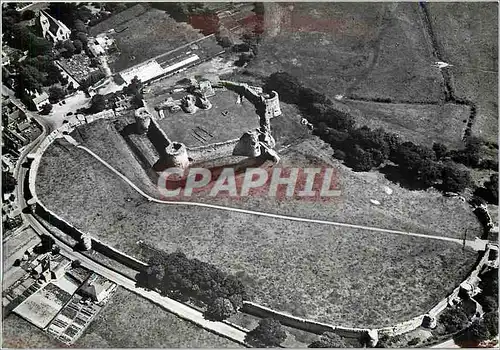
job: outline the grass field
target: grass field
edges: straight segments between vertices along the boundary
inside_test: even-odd
[[[80,228],[120,249],[141,258],[142,251],[135,242],[141,239],[169,252],[181,249],[189,256],[213,263],[226,271],[239,275],[250,290],[254,300],[278,309],[319,320],[347,325],[384,326],[423,312],[448,293],[464,276],[475,260],[475,254],[462,250],[461,246],[432,240],[374,233],[367,231],[294,222],[215,210],[153,204],[140,197],[99,163],[81,150],[70,148],[66,151],[61,150],[61,146],[55,145],[48,150],[54,156],[43,158],[37,184],[38,194],[44,203]],[[401,209],[401,220],[408,221],[406,213],[411,212],[412,218],[418,220],[418,212]],[[49,184],[57,182],[57,190]],[[369,204],[357,209],[362,212]],[[420,219],[429,222],[429,217]]]
[[[126,290],[119,288],[110,301],[72,347],[77,348],[239,348],[239,345],[202,329],[173,315],[144,299]],[[69,347],[51,338],[39,329],[17,316],[12,314],[3,321],[3,347],[10,348],[62,348]]]
[[[350,111],[355,117],[357,124],[360,126],[366,125],[373,129],[381,127],[388,131],[398,134],[403,139],[407,141],[411,141],[417,144],[430,145],[434,142],[439,142],[444,144],[453,149],[458,149],[463,148],[463,143],[462,138],[470,112],[470,108],[464,105],[450,104],[431,105],[421,104],[404,104],[382,103],[367,102],[361,101],[349,100],[344,103],[350,107]]]
[[[462,239],[466,230],[470,240],[481,234],[482,228],[468,205],[455,198],[444,197],[440,192],[432,189],[425,191],[412,191],[390,181],[379,172],[355,173],[332,158],[330,147],[308,133],[305,128],[297,123],[298,116],[293,111],[272,119],[273,131],[278,144],[277,149],[282,149],[280,167],[333,167],[342,192],[342,196],[327,203],[296,200],[281,200],[264,196],[253,196],[242,198],[232,198],[208,197],[206,192],[201,192],[193,197],[184,199],[268,212],[316,219],[333,220],[341,222],[458,238]],[[83,144],[104,159],[153,197],[160,197],[157,188],[123,140],[110,121],[100,121],[82,127],[80,132],[74,131],[73,136],[83,135],[85,140]],[[59,161],[65,161],[63,155],[64,147],[51,147],[46,156],[46,166],[42,167],[40,174],[44,177],[49,168],[57,170]],[[370,203],[370,198],[381,202],[380,207]],[[388,195],[385,191],[386,186],[394,192]],[[53,179],[55,186],[58,179]],[[49,184],[53,181],[47,178]],[[71,162],[72,166],[77,163]]]
[[[186,144],[187,147],[194,147],[212,143],[221,142],[233,139],[238,139],[245,131],[254,129],[259,126],[259,118],[255,112],[255,108],[250,102],[246,100],[241,104],[236,104],[237,94],[228,90],[226,91],[216,90],[216,95],[209,98],[212,104],[212,108],[208,110],[198,110],[193,114],[189,114],[182,111],[174,113],[165,112],[165,118],[157,122],[171,139]],[[197,131],[196,127],[203,127],[210,135],[203,132]],[[207,140],[205,142],[196,138],[195,132]]]
[[[330,167],[334,169],[335,179],[341,191],[341,196],[327,201],[307,201],[296,199],[277,199],[266,196],[254,196],[231,198],[209,197],[207,191],[198,193],[192,197],[184,199],[190,200],[287,215],[343,222],[352,224],[363,225],[463,239],[465,231],[469,240],[481,235],[482,228],[468,204],[454,198],[444,197],[438,190],[411,191],[388,180],[380,172],[354,172],[330,157],[328,149],[322,150],[320,145],[313,139],[291,147],[281,154],[281,161],[278,167],[287,168],[301,168]],[[382,203],[378,206],[370,203],[371,198]],[[386,194],[386,188],[391,188],[392,194]]]
[[[118,72],[161,54],[179,47],[202,37],[198,30],[193,29],[189,24],[177,22],[169,16],[166,12],[143,5],[139,4],[115,15],[93,27],[91,31],[94,35],[104,32],[110,29],[115,29],[115,32],[109,36],[115,40],[120,53],[110,62],[110,66],[113,72]]]
[[[433,60],[417,11],[418,5],[407,3],[388,4],[374,3],[345,4],[339,3],[297,3],[292,5],[284,4],[269,4],[266,8],[269,14],[265,21],[266,30],[265,35],[259,47],[259,56],[249,67],[251,71],[266,76],[276,71],[284,70],[298,77],[309,85],[331,96],[338,94],[361,97],[370,99],[381,98],[397,101],[439,101],[442,97],[442,81],[439,71],[431,66]]]
[[[252,61],[248,69],[253,72],[266,76],[276,71],[284,70],[303,79],[313,87],[323,90],[328,94],[344,94],[345,90],[357,79],[358,75],[363,74],[373,58],[373,49],[379,33],[386,6],[377,4],[307,3],[282,4],[278,3],[265,3],[265,31],[264,36],[259,46],[259,53],[256,59]]]
[[[482,137],[489,141],[498,143],[498,3],[462,3],[458,4],[444,3],[435,3],[429,4],[429,11],[434,29],[444,60],[454,66],[449,69],[452,76],[453,84],[457,97],[466,98],[476,103],[478,107],[478,113],[472,129],[474,135]]]
[[[382,34],[378,45],[375,49],[376,60],[367,76],[352,89],[350,95],[353,96],[374,99],[378,98],[391,100],[395,102],[399,101],[418,102],[435,102],[443,99],[443,81],[440,71],[431,65],[436,61],[432,54],[430,43],[426,36],[425,30],[420,15],[417,3],[395,3],[391,5],[383,24]]]
[[[148,192],[154,192],[156,188],[147,175],[145,167],[141,166],[140,159],[134,155],[124,138],[120,133],[124,125],[128,123],[133,123],[133,117],[122,117],[118,120],[100,120],[83,126],[72,132],[71,134],[76,140],[94,151],[114,167],[121,170],[124,174]]]

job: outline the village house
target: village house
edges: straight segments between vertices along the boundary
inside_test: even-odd
[[[37,111],[41,111],[42,110],[42,106],[48,103],[49,103],[49,95],[44,91],[40,93],[39,93],[35,91],[34,96],[34,97],[32,100],[33,104]]]

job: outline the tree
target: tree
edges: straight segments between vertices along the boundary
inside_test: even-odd
[[[92,97],[90,107],[88,108],[88,112],[92,114],[94,113],[98,113],[102,111],[106,108],[106,101],[105,97],[99,94],[97,94]]]
[[[436,158],[439,160],[446,156],[448,152],[448,150],[446,146],[444,144],[440,143],[433,143],[433,147],[432,148],[434,151],[436,155]]]
[[[468,322],[468,318],[462,308],[458,307],[448,308],[440,315],[439,321],[444,325],[445,329],[448,333],[454,333],[463,329],[467,326]]]
[[[15,187],[17,184],[17,180],[13,177],[11,173],[3,171],[2,174],[2,192],[4,193],[8,193],[14,191]]]
[[[63,47],[62,55],[67,58],[69,58],[75,53],[76,49],[75,45],[69,40],[67,40],[63,42],[63,44],[62,49]]]
[[[490,338],[490,334],[487,328],[482,320],[477,320],[471,324],[464,333],[465,339],[476,342],[481,342]]]
[[[468,170],[460,167],[455,163],[450,162],[444,165],[441,176],[443,181],[442,186],[444,191],[456,192],[460,192],[470,185],[472,181]]]
[[[75,39],[73,42],[74,48],[75,46],[75,52],[73,53],[78,54],[82,52],[84,46],[83,45],[82,41],[78,40],[80,39]]]
[[[32,92],[36,91],[41,92],[42,84],[44,81],[44,75],[38,69],[30,65],[26,65],[20,68],[18,81],[19,85],[19,89],[25,89]]]
[[[247,333],[247,335],[244,340],[251,345],[257,347],[278,347],[286,338],[286,332],[282,328],[280,322],[274,319],[270,318],[266,318],[259,321],[258,327]]]
[[[159,290],[161,294],[183,301],[191,300],[208,306],[206,317],[223,318],[230,310],[236,311],[242,305],[242,301],[246,294],[244,286],[237,278],[226,274],[219,270],[213,265],[194,259],[188,259],[184,253],[179,252],[155,256],[149,260],[149,267],[139,273],[136,277],[138,286]]]
[[[326,332],[321,336],[319,340],[313,342],[307,347],[310,348],[344,348],[348,347],[343,338],[341,337],[337,334],[329,332]]]
[[[204,318],[214,321],[222,321],[232,316],[236,311],[232,303],[229,299],[218,297],[213,302],[209,304],[207,309],[204,314]]]
[[[49,13],[57,19],[61,21],[71,28],[74,22],[77,18],[77,13],[78,7],[76,3],[67,3],[60,2],[56,3],[49,3]]]
[[[483,311],[488,312],[498,310],[498,301],[496,297],[485,295],[484,294],[480,294],[474,298],[481,304],[482,308],[483,306]]]
[[[40,113],[44,115],[48,115],[52,110],[53,107],[52,106],[50,103],[46,103],[48,104],[44,104],[41,108],[41,112]]]
[[[265,89],[269,91],[273,90],[278,92],[280,96],[280,99],[287,103],[296,104],[300,101],[301,85],[297,79],[289,74],[285,72],[278,72],[270,75],[265,84]]]
[[[125,94],[133,96],[141,92],[143,85],[139,78],[136,76],[134,76],[129,85],[126,86],[123,90],[123,91]]]
[[[363,150],[359,145],[355,145],[354,149],[347,152],[345,161],[346,165],[350,167],[355,171],[368,171],[372,169],[375,164],[371,153]]]
[[[131,101],[131,105],[136,109],[144,106],[143,98],[142,94],[138,93],[137,93],[132,97]]]
[[[87,28],[85,24],[81,19],[78,19],[74,21],[73,29],[77,32],[87,33]]]
[[[439,163],[426,159],[421,162],[418,173],[418,178],[421,182],[423,186],[427,187],[432,186],[440,179],[441,175],[441,168]]]
[[[475,192],[475,195],[481,197],[487,201],[488,203],[498,205],[498,173],[491,175],[489,180],[484,183],[483,187],[478,188]]]
[[[65,98],[66,94],[65,90],[57,86],[51,86],[49,90],[49,100],[52,104],[56,103]]]
[[[490,311],[484,315],[483,320],[485,326],[488,330],[489,333],[491,337],[496,337],[498,334],[498,309]]]
[[[88,41],[88,37],[86,33],[82,32],[77,32],[75,35],[75,40],[78,40],[82,42],[84,48],[87,47]]]
[[[29,9],[28,9],[22,12],[21,19],[24,21],[34,19],[36,15],[34,11]]]

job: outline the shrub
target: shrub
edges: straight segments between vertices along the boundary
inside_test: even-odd
[[[448,308],[443,312],[439,318],[439,321],[444,325],[446,332],[451,333],[455,333],[463,329],[467,326],[468,322],[468,318],[466,314],[462,308],[458,307]]]
[[[498,205],[498,174],[492,174],[489,180],[484,183],[483,187],[476,189],[475,194],[476,195],[485,199],[488,203]]]
[[[58,102],[63,99],[66,95],[66,94],[65,90],[57,86],[54,86],[49,89],[49,102],[53,104]]]
[[[286,340],[286,334],[281,325],[279,321],[271,318],[267,318],[259,321],[258,327],[247,333],[245,340],[248,343],[253,346],[262,348],[267,347],[279,347],[282,342]]]
[[[443,181],[442,186],[444,191],[457,192],[463,191],[466,187],[470,185],[472,181],[468,170],[460,167],[455,163],[449,162],[443,166],[442,172],[441,176]]]
[[[230,300],[226,298],[219,297],[215,299],[212,303],[209,303],[207,309],[204,314],[204,318],[215,321],[221,321],[226,319],[232,316],[237,311]]]
[[[319,340],[313,342],[307,347],[310,348],[344,348],[348,347],[346,343],[342,337],[337,334],[329,332],[326,332],[321,336]]]
[[[414,346],[420,343],[420,339],[416,337],[414,338],[412,338],[408,343],[409,346]]]

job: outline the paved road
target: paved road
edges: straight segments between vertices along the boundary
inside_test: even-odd
[[[422,234],[410,232],[359,225],[345,223],[332,221],[313,219],[269,213],[243,209],[196,202],[168,201],[158,199],[150,196],[137,187],[133,182],[114,168],[104,160],[85,146],[77,145],[77,147],[87,152],[99,161],[105,166],[117,175],[129,185],[138,193],[149,201],[169,205],[179,205],[203,207],[247,214],[274,218],[295,221],[335,226],[346,227],[385,233],[403,235],[451,242],[463,245],[464,241],[459,239],[447,237]],[[477,239],[473,241],[466,241],[466,246],[478,250],[484,250],[487,242],[482,240]],[[71,143],[75,145],[76,141]]]

